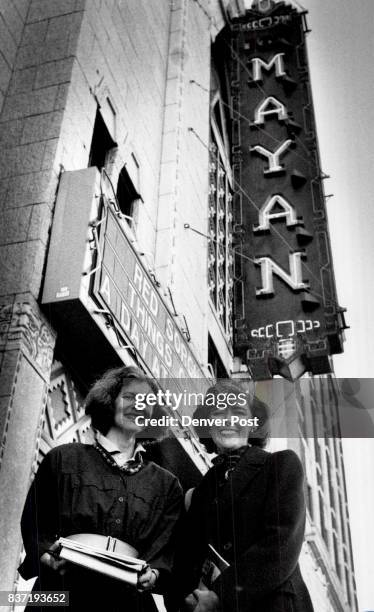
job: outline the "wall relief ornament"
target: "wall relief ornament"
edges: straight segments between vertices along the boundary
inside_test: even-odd
[[[55,343],[56,335],[42,314],[37,303],[32,296],[28,296],[21,300],[16,299],[13,303],[4,303],[0,304],[0,350],[13,350],[18,348],[22,350],[38,369],[45,379],[49,380],[50,371],[53,358],[53,352]]]

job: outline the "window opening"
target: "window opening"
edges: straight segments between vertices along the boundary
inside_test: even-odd
[[[108,153],[116,144],[111,137],[103,118],[98,107],[96,114],[90,151],[88,166],[96,166],[100,171],[105,165]]]

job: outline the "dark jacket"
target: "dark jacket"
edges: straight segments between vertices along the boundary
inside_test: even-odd
[[[305,505],[303,485],[303,470],[300,461],[295,453],[289,450],[277,452],[272,454],[256,447],[249,447],[226,481],[219,476],[219,466],[211,468],[194,492],[184,528],[183,542],[180,546],[176,568],[181,594],[186,595],[198,587],[203,562],[207,555],[207,543],[211,544],[230,565],[216,580],[212,587],[219,597],[223,612],[313,612],[313,606],[299,569],[298,560],[304,537],[305,519]]]
[[[82,533],[110,535],[126,542],[138,550],[140,558],[144,559],[160,571],[160,582],[165,584],[173,562],[173,547],[172,538],[183,502],[182,491],[177,479],[170,472],[147,460],[139,472],[129,475],[124,474],[118,469],[107,464],[94,446],[76,443],[59,446],[51,450],[41,464],[28,494],[23,512],[21,525],[26,557],[18,571],[25,579],[38,576],[36,588],[44,590],[69,590],[73,609],[90,609],[90,602],[103,605],[106,610],[123,610],[124,600],[129,609],[146,610],[154,608],[149,594],[138,595],[135,589],[73,565],[63,578],[40,563],[40,557],[58,537]]]

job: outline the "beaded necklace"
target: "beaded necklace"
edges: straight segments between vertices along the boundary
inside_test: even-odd
[[[96,441],[95,442],[94,447],[101,455],[106,462],[110,466],[118,469],[122,472],[129,475],[134,474],[140,471],[144,464],[142,455],[140,452],[136,453],[136,459],[131,459],[127,461],[124,465],[120,466],[106,450]]]

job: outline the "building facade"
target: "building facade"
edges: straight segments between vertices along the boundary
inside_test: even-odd
[[[82,406],[88,387],[103,370],[115,365],[137,365],[149,374],[201,391],[215,378],[248,376],[248,367],[234,350],[235,254],[238,238],[235,195],[238,191],[233,163],[231,102],[218,37],[231,20],[245,11],[240,2],[185,0],[15,0],[1,4],[0,128],[2,162],[0,166],[1,235],[0,427],[1,539],[0,573],[2,590],[25,588],[16,571],[23,553],[19,523],[26,492],[40,460],[55,444],[87,440],[91,428]],[[273,440],[272,446],[293,447],[303,459],[307,477],[308,525],[301,565],[317,610],[349,612],[357,609],[341,446],[338,432],[327,440],[316,438],[312,416],[330,414],[316,379],[309,379],[313,393],[281,381],[284,408],[294,415],[301,434]],[[185,488],[193,485],[211,462],[191,430],[186,429],[164,446],[159,460],[179,475]]]
[[[263,391],[264,397],[274,408],[279,435],[274,432],[270,445],[271,450],[280,450],[286,446],[296,452],[301,459],[305,470],[305,494],[307,506],[307,520],[304,549],[301,559],[301,566],[304,578],[310,590],[315,608],[328,611],[339,610],[350,610],[357,611],[357,597],[349,522],[349,511],[347,498],[339,413],[339,391],[335,380],[332,376],[303,378],[294,384],[276,380]]]

